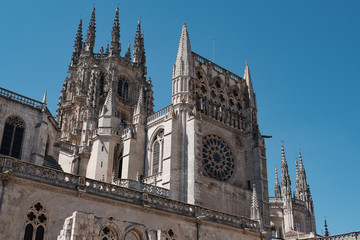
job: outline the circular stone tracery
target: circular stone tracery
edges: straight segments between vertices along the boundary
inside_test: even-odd
[[[203,163],[206,174],[209,176],[219,180],[226,181],[230,179],[234,171],[234,160],[232,154],[229,149],[225,142],[219,137],[211,134],[204,137],[203,140]]]

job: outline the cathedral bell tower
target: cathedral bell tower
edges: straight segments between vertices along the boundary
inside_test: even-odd
[[[82,33],[82,20],[80,20],[75,40],[73,52],[69,69],[69,76],[65,79],[59,100],[57,116],[61,129],[61,149],[59,162],[65,171],[98,180],[110,182],[120,179],[135,179],[137,171],[142,172],[144,155],[145,120],[149,114],[153,114],[153,96],[151,79],[146,80],[146,62],[144,42],[144,36],[141,30],[140,20],[138,23],[134,43],[133,58],[132,60],[130,44],[123,58],[121,54],[119,9],[116,9],[111,35],[111,44],[105,48],[101,46],[99,52],[94,52],[96,25],[94,7],[84,43]],[[137,111],[140,100],[141,111]]]

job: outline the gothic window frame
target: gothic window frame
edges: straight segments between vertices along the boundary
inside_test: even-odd
[[[120,240],[119,235],[115,228],[111,225],[109,224],[107,224],[101,227],[98,235],[100,240]]]
[[[166,233],[166,238],[164,239],[169,240],[176,240],[177,238],[177,237],[173,229],[171,228],[169,228]]]
[[[26,130],[26,124],[24,120],[20,117],[16,115],[11,115],[6,118],[4,125],[3,134],[0,149],[0,154],[2,154],[10,156],[19,159],[21,159],[22,151]],[[19,146],[15,149],[15,153],[14,150],[14,144]],[[20,131],[20,133],[18,132],[16,131]],[[21,130],[18,129],[23,129]]]
[[[164,140],[164,130],[165,129],[161,128],[157,130],[153,136],[153,138],[151,143],[150,152],[149,157],[150,155],[149,172],[149,176],[155,175],[163,172],[163,160]],[[158,146],[159,146],[158,155],[158,159],[157,164],[155,161],[155,147]],[[155,164],[159,165],[158,166],[158,170],[156,173],[154,170]]]
[[[23,238],[21,239],[28,240],[42,240],[47,239],[47,226],[50,221],[49,220],[49,214],[47,210],[46,209],[45,204],[41,201],[35,201],[26,213],[25,217],[25,221],[23,233]],[[31,232],[26,231],[30,226],[31,228]]]
[[[126,240],[127,240],[128,234],[133,234],[136,238],[136,240],[142,240],[146,239],[145,234],[141,230],[134,226],[130,226],[125,232],[123,239]]]
[[[119,76],[117,87],[117,92],[120,97],[125,99],[129,99],[129,96],[131,96],[131,92],[130,89],[131,85],[127,78],[123,76],[121,76],[120,78]]]

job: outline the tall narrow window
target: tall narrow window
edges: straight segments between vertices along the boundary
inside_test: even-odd
[[[156,137],[153,142],[152,147],[152,152],[151,161],[152,159],[150,166],[151,166],[149,174],[152,175],[156,174],[162,171],[162,167],[163,149],[163,145],[164,147],[163,140],[164,132],[165,131],[161,130],[156,134]]]
[[[159,142],[155,142],[154,146],[153,159],[153,174],[157,174],[159,171],[159,164],[160,150],[160,146]]]
[[[126,81],[124,84],[124,92],[123,97],[127,99],[128,97],[128,84]]]
[[[119,96],[123,96],[123,80],[120,78],[118,82],[118,88],[117,92]]]
[[[36,202],[28,211],[26,217],[26,222],[24,236],[24,240],[44,240],[48,219],[48,215],[42,204],[40,202]]]
[[[4,130],[0,152],[2,154],[11,156],[15,158],[20,158],[21,149],[24,131],[25,129],[25,122],[20,118],[16,116],[11,116],[6,120]]]
[[[122,170],[123,160],[123,156],[122,152],[121,152],[119,160],[118,173],[118,179],[121,179],[122,175]]]
[[[104,90],[105,78],[103,73],[101,73],[100,78],[100,85],[99,86],[100,90],[100,94],[103,94]]]

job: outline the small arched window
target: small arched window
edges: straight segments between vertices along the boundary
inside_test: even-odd
[[[8,155],[15,158],[20,158],[21,149],[25,127],[25,122],[20,118],[16,116],[11,116],[6,120],[4,130],[0,152],[1,154]]]
[[[40,202],[36,202],[33,206],[31,206],[27,213],[26,218],[25,228],[24,235],[24,240],[44,240],[45,238],[46,229],[48,221],[48,215],[42,204]]]

